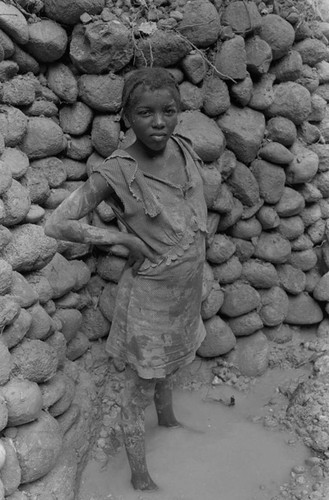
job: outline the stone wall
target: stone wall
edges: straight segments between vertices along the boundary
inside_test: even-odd
[[[0,394],[0,500],[51,499],[53,492],[59,500],[72,499],[77,472],[91,444],[97,392],[93,379],[86,369],[104,363],[104,343],[111,324],[117,284],[128,253],[123,247],[115,247],[111,254],[85,245],[57,241],[44,235],[43,224],[53,209],[87,178],[93,167],[118,148],[133,140],[132,134],[122,128],[119,114],[124,76],[129,70],[146,65],[166,66],[179,82],[183,106],[176,131],[190,138],[204,163],[202,172],[208,209],[207,261],[205,265],[202,310],[207,336],[197,354],[202,357],[224,356],[246,376],[257,376],[267,369],[270,343],[290,341],[295,325],[316,325],[319,334],[328,335],[329,287],[329,248],[327,240],[329,209],[329,22],[311,9],[304,10],[303,2],[223,2],[219,0],[116,0],[18,0],[14,4],[0,1]],[[120,230],[110,207],[103,202],[88,219],[93,224]]]

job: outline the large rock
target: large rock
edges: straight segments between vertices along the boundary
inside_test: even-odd
[[[1,160],[4,164],[7,171],[7,176],[9,170],[13,178],[17,180],[21,178],[26,172],[29,166],[29,160],[26,154],[19,150],[20,149],[14,148],[6,147],[2,155],[1,156]],[[3,176],[1,173],[1,185],[3,182]]]
[[[295,39],[295,32],[291,24],[277,14],[269,14],[262,17],[260,31],[259,33],[260,37],[268,43],[272,50],[273,60],[279,59],[289,52]]]
[[[1,257],[11,264],[14,270],[19,271],[29,271],[41,269],[43,267],[50,261],[56,252],[57,248],[57,243],[55,239],[46,236],[42,227],[32,224],[23,224],[12,228],[12,239],[5,248],[1,251]]]
[[[48,64],[61,58],[65,53],[68,42],[68,35],[62,26],[52,20],[46,19],[41,19],[28,25],[29,37],[28,43],[25,46],[27,50],[37,61]]]
[[[299,42],[294,45],[294,49],[300,53],[303,63],[312,67],[321,61],[328,61],[329,57],[328,46],[320,40],[313,38],[307,38]]]
[[[17,76],[6,82],[1,85],[0,92],[0,100],[1,104],[5,104],[11,106],[18,106],[16,107],[28,106],[34,102],[36,94],[35,89],[35,83],[29,78],[22,76]]]
[[[303,63],[301,55],[295,50],[291,50],[288,54],[278,61],[271,66],[270,72],[274,74],[278,82],[293,81],[297,80],[301,75]]]
[[[20,10],[13,5],[11,5],[1,0],[0,5],[0,28],[12,39],[18,43],[23,45],[27,43],[29,39],[29,33],[28,24],[26,19]]]
[[[286,186],[278,203],[274,207],[280,217],[290,217],[301,213],[305,206],[305,201],[302,195],[297,191],[291,188]]]
[[[248,104],[250,108],[261,111],[265,110],[273,103],[274,99],[274,94],[273,83],[275,79],[275,76],[269,73],[265,73],[260,79],[256,81],[253,85],[252,94]]]
[[[76,281],[76,276],[74,268],[72,269],[69,261],[59,253],[56,253],[52,259],[42,270],[40,274],[46,278],[50,284],[53,292],[52,297],[56,299],[64,295],[74,288]]]
[[[247,59],[244,40],[241,36],[237,36],[229,40],[224,41],[215,59],[215,66],[220,76],[224,80],[230,80],[236,83],[236,80],[243,80],[247,75]]]
[[[254,160],[256,156],[265,132],[265,120],[263,114],[248,108],[242,108],[242,109],[232,105],[217,121],[218,125],[223,132],[225,136],[228,148],[232,150],[240,161],[247,164]]]
[[[253,31],[258,30],[261,24],[261,16],[254,2],[246,3],[242,1],[235,1],[227,4],[221,18],[221,24],[225,26],[230,26],[234,32],[243,36],[248,35]]]
[[[229,325],[222,320],[219,316],[215,315],[210,319],[205,321],[204,324],[206,331],[206,336],[204,340],[197,351],[198,355],[205,358],[210,358],[225,354],[232,350],[236,343],[236,339]]]
[[[29,498],[42,498],[46,495],[50,498],[55,495],[58,500],[73,500],[73,492],[75,488],[77,471],[77,457],[74,449],[69,446],[65,446],[62,450],[60,455],[60,459],[50,471],[50,472],[38,480],[25,484],[22,489],[27,494]]]
[[[70,46],[70,56],[74,65],[83,73],[97,74],[112,71],[116,72],[127,66],[133,55],[133,45],[130,30],[117,20],[105,22],[100,19],[85,25],[81,24],[76,24],[73,30]]]
[[[220,115],[226,111],[230,106],[230,97],[228,88],[226,83],[216,75],[207,79],[204,84],[202,88],[203,92],[203,108],[206,114],[211,117]]]
[[[311,101],[311,96],[308,90],[301,85],[295,82],[284,82],[274,86],[274,100],[265,113],[270,117],[279,115],[287,118],[297,125],[299,125],[307,119],[312,110]]]
[[[280,199],[284,192],[285,186],[286,176],[284,170],[280,167],[269,162],[262,160],[257,159],[252,162],[251,167],[251,171],[258,182],[260,195],[266,203],[273,204],[277,203]]]
[[[303,183],[308,182],[313,179],[318,170],[319,163],[319,159],[318,155],[304,146],[302,142],[296,141],[292,147],[291,151],[294,155],[294,159],[288,166],[286,169],[286,179],[289,184],[299,184]]]
[[[269,233],[264,231],[258,239],[255,249],[255,256],[258,258],[274,264],[280,264],[285,263],[288,259],[291,253],[291,245],[289,241],[284,238],[276,232]]]
[[[261,302],[261,307],[259,313],[264,325],[272,327],[281,324],[285,319],[287,315],[289,306],[287,293],[279,286],[275,286],[267,290],[260,290]]]
[[[287,147],[289,147],[296,141],[297,137],[297,132],[295,124],[289,119],[284,117],[278,116],[270,119],[267,123],[267,136],[271,141],[275,141]]]
[[[31,159],[38,159],[58,154],[66,147],[66,141],[62,129],[52,119],[43,117],[31,117],[28,121],[26,133],[20,145],[20,149]]]
[[[80,16],[85,13],[92,15],[100,14],[105,5],[105,0],[74,0],[68,3],[66,0],[44,0],[44,7],[46,16],[51,19],[65,25],[76,25],[80,20]]]
[[[216,42],[220,31],[220,17],[214,5],[208,0],[193,0],[189,2],[186,2],[182,10],[183,14],[183,18],[178,27],[179,32],[197,47],[205,48]]]
[[[243,204],[251,207],[259,202],[260,198],[259,193],[259,189],[258,184],[256,179],[249,168],[241,162],[237,162],[236,167],[233,172],[231,176],[228,178],[227,182],[230,187],[233,194],[236,198],[240,200]]]
[[[5,212],[4,217],[0,217],[1,224],[7,227],[10,227],[20,223],[24,220],[31,207],[31,199],[30,195],[29,190],[25,187],[19,182],[13,179],[12,183],[10,187],[2,196],[4,207]]]
[[[105,158],[111,155],[118,146],[120,134],[120,125],[118,120],[116,116],[108,114],[110,115],[99,115],[94,118],[92,126],[91,137],[91,142],[94,147],[99,154]]]
[[[75,77],[70,68],[62,63],[57,63],[48,67],[47,78],[47,83],[50,89],[59,97],[62,102],[71,103],[71,104],[76,102],[78,95],[78,88],[77,81]]]
[[[79,87],[79,96],[82,101],[91,108],[95,110],[107,113],[115,113],[120,111],[123,86],[124,82],[123,78],[110,73],[106,75],[82,75],[79,79],[78,83]]]
[[[289,296],[289,304],[288,313],[285,319],[285,323],[296,325],[310,325],[322,322],[323,317],[323,313],[319,305],[311,296],[306,293],[302,293],[295,296]]]
[[[243,375],[250,377],[256,377],[265,373],[268,367],[270,347],[269,343],[265,335],[260,331],[252,335],[244,337],[240,337],[237,341],[236,348],[227,355],[227,360],[235,365]]]
[[[17,108],[11,106],[1,105],[0,108],[0,132],[4,138],[5,146],[10,147],[14,147],[18,145],[26,134],[27,128],[28,118],[22,111]]]
[[[260,307],[260,296],[258,292],[251,286],[247,284],[241,282],[226,286],[224,292],[224,302],[221,308],[221,313],[231,318],[234,317],[240,316]]]
[[[187,111],[180,114],[175,132],[190,139],[196,152],[203,161],[210,162],[218,159],[223,152],[225,147],[225,137],[214,121],[199,111]]]
[[[190,51],[190,45],[188,41],[177,33],[169,31],[156,30],[150,37],[139,40],[135,49],[135,63],[137,67],[144,67],[150,65],[166,67],[172,66],[185,57]]]
[[[268,72],[272,59],[272,52],[271,48],[266,41],[256,35],[249,38],[246,42],[246,46],[247,68],[249,72],[253,75],[259,76],[263,74]]]
[[[62,438],[59,426],[55,418],[43,411],[39,418],[34,422],[19,426],[14,442],[22,474],[21,480],[23,484],[32,482],[47,474],[55,465],[61,451],[62,445]]]

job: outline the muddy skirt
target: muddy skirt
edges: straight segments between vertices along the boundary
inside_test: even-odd
[[[202,290],[202,279],[205,256],[205,248],[204,237],[203,233],[197,233],[193,244],[186,249],[183,255],[169,264],[164,262],[157,266],[140,271],[134,276],[130,267],[125,268],[119,283],[113,320],[106,346],[107,351],[111,357],[127,364],[134,368],[142,378],[162,378],[191,362],[194,358],[196,351],[205,337],[205,330],[200,314]]]

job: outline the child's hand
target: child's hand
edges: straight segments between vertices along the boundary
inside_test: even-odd
[[[140,268],[146,257],[152,262],[156,262],[156,254],[139,238],[133,235],[129,235],[129,239],[125,244],[129,250],[128,264],[132,267],[133,273],[134,271],[135,275]]]

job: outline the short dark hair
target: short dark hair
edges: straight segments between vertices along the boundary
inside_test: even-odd
[[[122,107],[123,113],[127,112],[132,103],[132,98],[135,91],[138,87],[143,86],[151,90],[156,90],[166,88],[172,90],[173,96],[179,108],[181,103],[179,88],[175,79],[169,71],[161,67],[147,67],[130,72],[126,77],[122,95]]]

